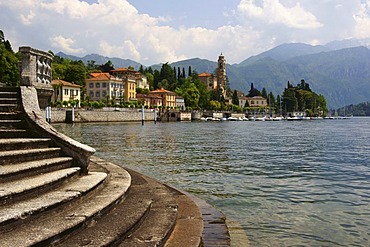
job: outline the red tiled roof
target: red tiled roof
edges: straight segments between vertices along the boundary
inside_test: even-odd
[[[79,88],[81,88],[81,86],[76,84],[73,84],[73,83],[58,79],[56,80],[52,80],[51,84],[54,85],[60,85],[60,84],[64,86]]]
[[[93,76],[93,77],[86,80],[87,81],[105,81],[110,80],[110,76],[109,73],[92,73],[90,74]],[[92,74],[94,74],[96,75],[92,75]]]
[[[198,77],[211,77],[211,74],[210,74],[206,72],[199,74]]]
[[[155,90],[150,92],[150,94],[155,93],[153,94],[158,93],[164,93],[176,95],[177,94],[171,91],[166,90],[162,88]]]

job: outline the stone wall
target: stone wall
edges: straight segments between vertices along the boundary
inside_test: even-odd
[[[119,111],[109,110],[96,109],[92,110],[79,109],[75,109],[75,122],[141,122],[142,118],[142,115],[139,109],[120,109]],[[51,115],[51,122],[56,123],[65,122],[66,118],[66,111],[71,111],[71,108],[52,108]],[[144,121],[154,121],[154,112],[147,110],[144,115]],[[46,118],[45,110],[42,111]]]

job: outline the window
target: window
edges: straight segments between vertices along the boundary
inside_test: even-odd
[[[103,91],[102,92],[102,97],[106,97],[107,94],[105,90]]]
[[[89,83],[89,88],[94,88],[94,84],[93,83]]]
[[[96,88],[100,88],[100,83],[96,83]]]
[[[102,88],[106,88],[107,87],[107,83],[103,82],[102,84]]]
[[[96,98],[100,98],[100,92],[98,90],[95,95],[96,95]]]
[[[64,89],[64,95],[68,95],[68,91],[69,93],[68,89]]]
[[[78,96],[79,92],[79,90],[76,90],[75,92],[76,94],[74,95]]]
[[[252,105],[254,105],[254,101],[252,99],[251,104]]]
[[[70,89],[70,95],[73,96],[74,96],[74,90],[72,89]]]
[[[91,98],[94,97],[94,93],[95,92],[91,91],[90,90],[89,95]]]

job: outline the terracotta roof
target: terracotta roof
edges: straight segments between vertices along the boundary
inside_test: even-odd
[[[109,73],[96,73],[96,75],[91,78],[90,78],[85,81],[105,81],[110,80],[110,77]],[[91,74],[93,74],[92,72]]]
[[[171,91],[166,90],[162,88],[155,90],[150,92],[150,94],[155,93],[164,93],[176,95],[177,94]]]
[[[109,75],[109,73],[97,72],[92,72],[94,73],[90,73],[90,76],[94,77],[101,76],[103,74],[107,75],[108,77]]]
[[[126,68],[117,68],[119,69],[110,70],[110,72],[126,72],[137,73],[135,72],[137,71]]]
[[[58,85],[62,84],[64,86],[79,88],[81,88],[81,86],[76,84],[73,84],[73,83],[62,80],[56,79],[58,80],[52,80],[51,84],[54,85]]]
[[[148,99],[163,99],[159,96],[155,95],[141,94],[137,94],[136,97],[138,99],[143,99],[141,98]]]
[[[206,72],[199,74],[198,77],[211,77],[211,74],[210,74]]]

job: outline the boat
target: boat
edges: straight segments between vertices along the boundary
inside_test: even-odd
[[[272,120],[275,121],[279,121],[283,120],[283,117],[279,116],[275,117],[273,117]]]

